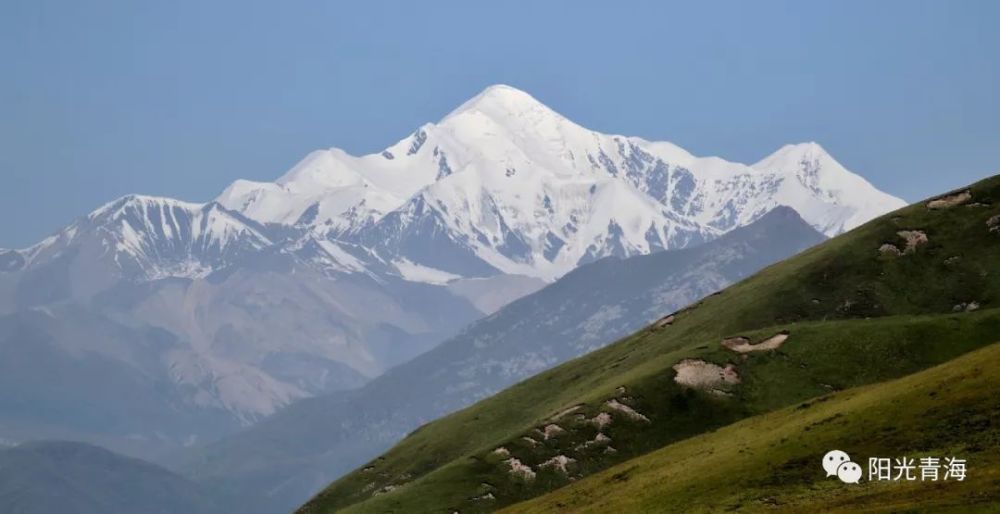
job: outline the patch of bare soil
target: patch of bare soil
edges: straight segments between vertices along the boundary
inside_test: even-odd
[[[752,344],[748,338],[740,337],[727,338],[722,342],[722,346],[729,350],[739,353],[746,353],[760,351],[774,350],[781,346],[788,338],[788,332],[781,332],[769,338],[756,344]]]
[[[965,189],[965,191],[936,198],[928,202],[927,208],[932,209],[945,209],[960,205],[969,201],[972,199],[971,191]]]
[[[906,254],[914,253],[919,246],[926,244],[929,240],[925,232],[918,230],[911,230],[907,231],[900,231],[896,233],[906,241],[906,246],[902,253]]]
[[[510,452],[504,447],[499,447],[492,451],[493,455],[497,455],[503,458],[507,458],[510,456]]]
[[[724,368],[715,364],[700,360],[692,359],[686,359],[672,366],[676,373],[675,382],[684,386],[702,389],[710,389],[723,384],[740,384],[740,378],[731,363]]]

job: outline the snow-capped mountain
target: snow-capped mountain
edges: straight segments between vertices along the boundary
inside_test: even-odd
[[[273,183],[236,180],[212,202],[199,204],[133,194],[110,202],[28,249],[0,250],[0,344],[9,341],[29,356],[44,346],[48,363],[71,357],[83,385],[71,391],[85,401],[94,376],[129,385],[139,400],[108,414],[108,437],[117,441],[182,441],[211,434],[191,426],[219,427],[219,418],[236,425],[254,422],[295,400],[354,387],[427,350],[475,320],[585,264],[607,256],[626,257],[691,246],[748,225],[779,205],[791,206],[815,229],[832,236],[904,204],[845,169],[815,143],[787,146],[752,166],[691,154],[673,144],[594,132],[578,125],[513,87],[491,86],[435,123],[426,124],[381,152],[357,157],[337,149],[314,151]],[[193,422],[146,433],[126,415],[138,404]],[[67,393],[57,391],[37,402],[43,412],[49,402],[64,406]],[[57,435],[95,441],[100,438],[71,431]],[[39,427],[26,422],[27,434]]]
[[[352,242],[373,250],[386,262],[410,262],[458,276],[483,276],[515,273],[551,280],[584,263],[609,255],[624,257],[703,241],[752,222],[778,205],[792,206],[814,227],[831,237],[905,203],[880,191],[838,163],[816,143],[789,145],[751,166],[712,157],[696,157],[673,144],[594,132],[574,123],[523,92],[507,86],[491,86],[436,123],[424,125],[408,137],[378,153],[355,158],[339,149],[314,152],[274,183],[234,182],[216,201],[259,222],[303,225],[326,238]]]
[[[609,255],[623,257],[701,242],[748,224],[780,204],[794,208],[813,227],[831,237],[905,203],[880,191],[859,176],[848,171],[816,143],[787,145],[753,166],[711,157],[696,157],[673,144],[600,133],[581,127],[516,88],[491,86],[437,122],[424,125],[409,136],[378,153],[356,157],[338,149],[315,151],[273,183],[237,180],[207,205],[132,195],[106,205],[29,249],[0,251],[0,268],[6,272],[33,267],[64,254],[73,245],[91,244],[86,250],[133,279],[148,280],[169,277],[200,278],[262,251],[295,254],[329,272],[384,274],[437,284],[460,278],[517,274],[551,281],[581,264]]]
[[[138,280],[152,280],[168,277],[199,277],[255,252],[272,245],[259,224],[214,202],[202,205],[165,198],[129,195],[100,207],[54,235],[19,253],[25,258],[18,267],[40,266],[74,252],[74,258],[90,258],[100,262],[115,274]]]

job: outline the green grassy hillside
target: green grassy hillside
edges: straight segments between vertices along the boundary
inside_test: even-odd
[[[693,437],[621,464],[535,500],[514,505],[507,510],[518,513],[567,512],[673,512],[766,511],[819,512],[837,510],[883,512],[951,510],[965,512],[1000,512],[1000,401],[995,392],[1000,389],[1000,344],[994,344],[941,365],[897,380],[851,389],[736,423],[711,433]],[[867,457],[910,458],[951,456],[968,460],[965,480],[913,481],[868,481]],[[846,485],[834,477],[827,478],[819,463],[823,455],[831,449],[844,449],[867,473],[859,485]]]
[[[992,342],[1000,332],[1000,272],[1000,229],[992,230],[991,220],[1000,212],[1000,178],[995,177],[969,187],[971,197],[956,205],[922,202],[876,220],[763,271],[652,326],[614,344],[529,379],[471,407],[421,427],[380,458],[337,481],[302,508],[301,512],[468,512],[489,511],[550,492],[579,479],[675,442],[746,418],[832,392],[907,375],[935,365]],[[743,353],[722,346],[723,339],[741,336],[756,344],[783,332],[788,338],[776,349]],[[701,380],[695,388],[677,383],[677,378]]]

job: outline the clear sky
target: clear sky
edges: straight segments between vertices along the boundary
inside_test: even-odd
[[[1000,1],[710,2],[455,1],[339,2],[2,0],[0,10],[0,247],[25,247],[110,199],[132,192],[203,201],[211,199],[236,177],[272,181],[312,149],[337,146],[356,154],[380,150],[427,121],[435,121],[489,84],[504,83],[519,87],[580,124],[596,130],[671,141],[695,153],[752,163],[786,143],[817,140],[841,162],[887,191],[912,201],[1000,171]]]

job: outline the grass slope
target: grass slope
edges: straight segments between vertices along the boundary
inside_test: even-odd
[[[771,267],[676,314],[672,325],[644,330],[607,347],[533,377],[471,407],[421,427],[381,457],[337,481],[304,506],[300,512],[388,512],[489,511],[552,491],[580,478],[677,441],[750,417],[830,392],[903,376],[935,365],[995,341],[1000,328],[1000,274],[995,272],[1000,250],[1000,233],[990,230],[989,220],[1000,212],[1000,178],[995,177],[970,186],[972,199],[961,205],[931,210],[922,202],[883,217]],[[673,366],[688,357],[731,366],[742,382],[703,390],[683,387],[675,383]],[[756,341],[787,330],[790,339],[774,351],[738,355],[721,347],[722,338],[741,335]],[[929,241],[899,256],[878,251],[889,243],[902,250],[906,244],[899,231],[925,232]],[[612,441],[577,449],[597,436],[597,427],[587,421],[604,411],[613,421],[601,431]],[[537,476],[530,480],[510,473],[509,457],[528,465]],[[559,454],[574,459],[565,472],[539,466]],[[644,415],[649,421],[634,420],[607,404],[612,399]],[[549,424],[557,424],[566,431],[545,440],[539,431]],[[978,312],[955,312],[955,308],[975,301]],[[575,405],[579,409],[557,420],[552,417]],[[501,446],[511,457],[494,453]]]
[[[995,395],[1000,386],[1000,344],[994,344],[941,365],[897,380],[835,393],[789,408],[745,420],[708,434],[693,437],[621,464],[535,500],[510,506],[509,512],[526,513],[561,512],[667,512],[770,511],[817,512],[839,510],[882,512],[949,510],[968,512],[1000,512],[1000,399]],[[867,471],[867,457],[911,458],[952,456],[967,459],[967,475],[964,481],[867,481],[867,474],[858,485],[845,485],[835,478],[827,478],[819,463],[823,455],[831,449],[843,449]]]

